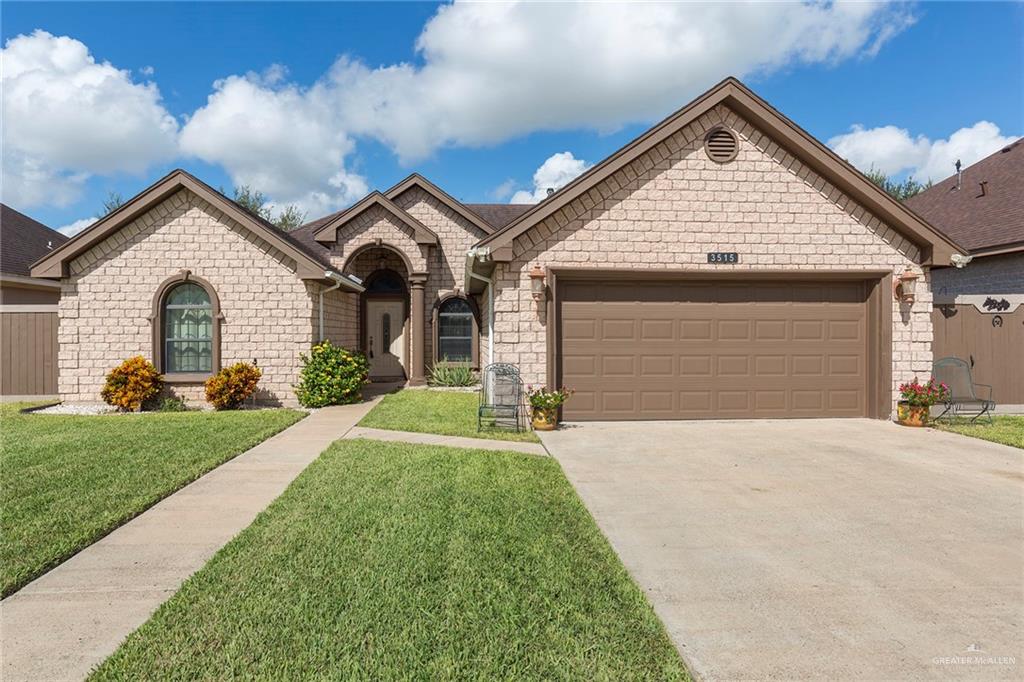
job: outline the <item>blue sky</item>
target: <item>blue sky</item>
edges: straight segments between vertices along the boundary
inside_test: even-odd
[[[971,163],[1024,133],[1024,5],[1017,3],[939,3],[868,6],[730,5],[452,7],[423,3],[2,3],[4,55],[4,201],[54,227],[87,223],[110,190],[130,197],[173,167],[184,167],[216,186],[249,183],[281,204],[298,203],[311,219],[349,203],[367,189],[385,188],[416,169],[465,202],[522,201],[547,186],[560,186],[726,75],[736,75],[805,129],[862,167],[874,165],[897,175],[948,176],[955,156]]]

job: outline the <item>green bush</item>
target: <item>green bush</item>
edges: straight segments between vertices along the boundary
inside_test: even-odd
[[[205,390],[206,400],[219,410],[237,408],[255,393],[262,371],[257,367],[244,362],[240,362],[222,369],[205,382]]]
[[[135,356],[126,360],[109,372],[101,392],[101,396],[105,402],[122,410],[140,411],[144,404],[155,399],[162,389],[163,381],[155,366],[142,356]]]
[[[457,364],[444,360],[433,363],[428,381],[430,386],[454,387],[470,386],[476,384],[476,376],[470,367],[464,364]]]
[[[160,403],[157,410],[161,412],[183,412],[189,410],[185,398],[181,397],[165,397]]]
[[[368,382],[369,365],[366,356],[360,352],[333,345],[330,341],[324,341],[312,347],[310,354],[300,354],[302,365],[299,384],[295,387],[298,399],[303,406],[312,408],[338,404],[348,404],[361,401],[361,390]]]

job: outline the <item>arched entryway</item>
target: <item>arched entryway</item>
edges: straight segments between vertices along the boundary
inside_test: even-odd
[[[376,381],[409,380],[413,383],[424,383],[423,342],[424,329],[423,310],[423,290],[427,275],[411,271],[410,261],[399,249],[384,243],[371,243],[353,252],[344,266],[344,271],[361,279],[366,290],[360,296],[360,343],[370,362],[370,379]]]

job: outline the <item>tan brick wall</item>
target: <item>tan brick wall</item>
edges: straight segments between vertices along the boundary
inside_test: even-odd
[[[440,298],[462,286],[465,258],[468,249],[486,235],[478,228],[430,194],[417,187],[413,187],[395,198],[394,202],[438,235],[439,244],[435,246],[421,246],[416,244],[411,230],[379,208],[372,208],[339,229],[336,242],[331,249],[331,262],[338,268],[345,267],[345,272],[364,279],[380,267],[380,252],[376,250],[364,250],[354,259],[350,260],[352,254],[359,249],[380,239],[384,243],[402,251],[409,260],[414,272],[427,272],[428,276],[424,291],[425,351],[425,365],[429,368],[433,358],[433,309]],[[383,267],[392,269],[406,277],[408,268],[391,251],[384,251]],[[417,340],[411,340],[410,352]]]
[[[336,345],[340,345],[350,349],[359,349],[358,331],[359,295],[338,290],[333,290],[326,293],[324,297],[324,326],[325,338]],[[314,307],[314,330],[319,337],[319,309]],[[316,305],[319,306],[319,290],[329,288],[313,285],[317,287],[313,293],[315,297]]]
[[[765,270],[849,270],[900,271],[920,258],[919,250],[724,106],[719,106],[513,242],[514,260],[497,268],[495,360],[519,364],[525,383],[540,383],[546,380],[546,304],[533,302],[527,273],[533,265],[560,267],[714,270],[705,262],[708,251],[738,251],[742,262],[728,268],[738,273]],[[893,309],[893,387],[915,376],[928,376],[931,362],[931,294],[926,281],[918,286],[918,301],[908,310]],[[722,166],[708,159],[703,148],[704,131],[724,121],[742,137],[737,160]]]
[[[376,204],[337,229],[336,240],[331,246],[330,262],[340,270],[347,267],[349,258],[359,249],[378,240],[403,252],[410,261],[411,269],[416,272],[424,272],[428,270],[429,246],[416,244],[413,230]]]
[[[418,187],[413,187],[395,198],[395,203],[438,235],[440,245],[432,249],[429,260],[429,275],[425,289],[425,361],[428,368],[433,362],[433,310],[440,298],[463,286],[466,254],[471,246],[487,235],[445,204]]]
[[[70,276],[62,282],[60,309],[59,393],[68,402],[97,402],[106,372],[123,359],[137,354],[152,359],[151,315],[153,296],[163,282],[185,269],[208,281],[216,290],[224,317],[221,328],[222,365],[256,359],[264,374],[260,384],[260,399],[295,405],[292,385],[298,378],[299,352],[309,348],[315,333],[317,283],[307,285],[295,276],[295,262],[189,191],[183,189],[70,263]],[[172,391],[196,405],[204,405],[202,385],[174,386]]]

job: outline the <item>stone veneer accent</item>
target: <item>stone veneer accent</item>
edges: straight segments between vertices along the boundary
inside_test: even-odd
[[[292,388],[298,376],[300,352],[307,350],[317,333],[317,302],[322,285],[297,279],[294,261],[189,191],[183,189],[70,263],[70,276],[62,281],[59,339],[59,394],[67,402],[99,402],[105,374],[120,361],[136,354],[152,359],[151,322],[153,296],[163,282],[186,268],[215,287],[224,317],[221,328],[222,366],[256,359],[263,372],[258,398],[267,402],[297,405]],[[186,397],[193,405],[206,405],[202,384],[170,385],[169,392]],[[344,308],[343,298],[352,294],[336,294],[331,305]],[[344,340],[345,334],[336,323],[331,331]]]
[[[1012,294],[1024,294],[1024,253],[1009,254],[974,258],[964,269],[950,268],[933,269],[932,274],[932,291],[935,296]]]
[[[519,364],[525,384],[546,382],[546,305],[531,298],[528,272],[534,264],[546,267],[620,268],[723,271],[706,265],[707,251],[739,251],[742,263],[729,267],[740,275],[756,274],[756,270],[848,270],[901,271],[921,258],[918,249],[722,104],[513,241],[513,262],[498,264],[495,309],[495,361]],[[930,374],[932,329],[930,320],[931,294],[926,280],[917,287],[917,300],[909,310],[893,304],[893,395],[899,382]],[[703,148],[703,133],[723,122],[740,135],[740,151],[735,161],[722,165],[709,160]]]

